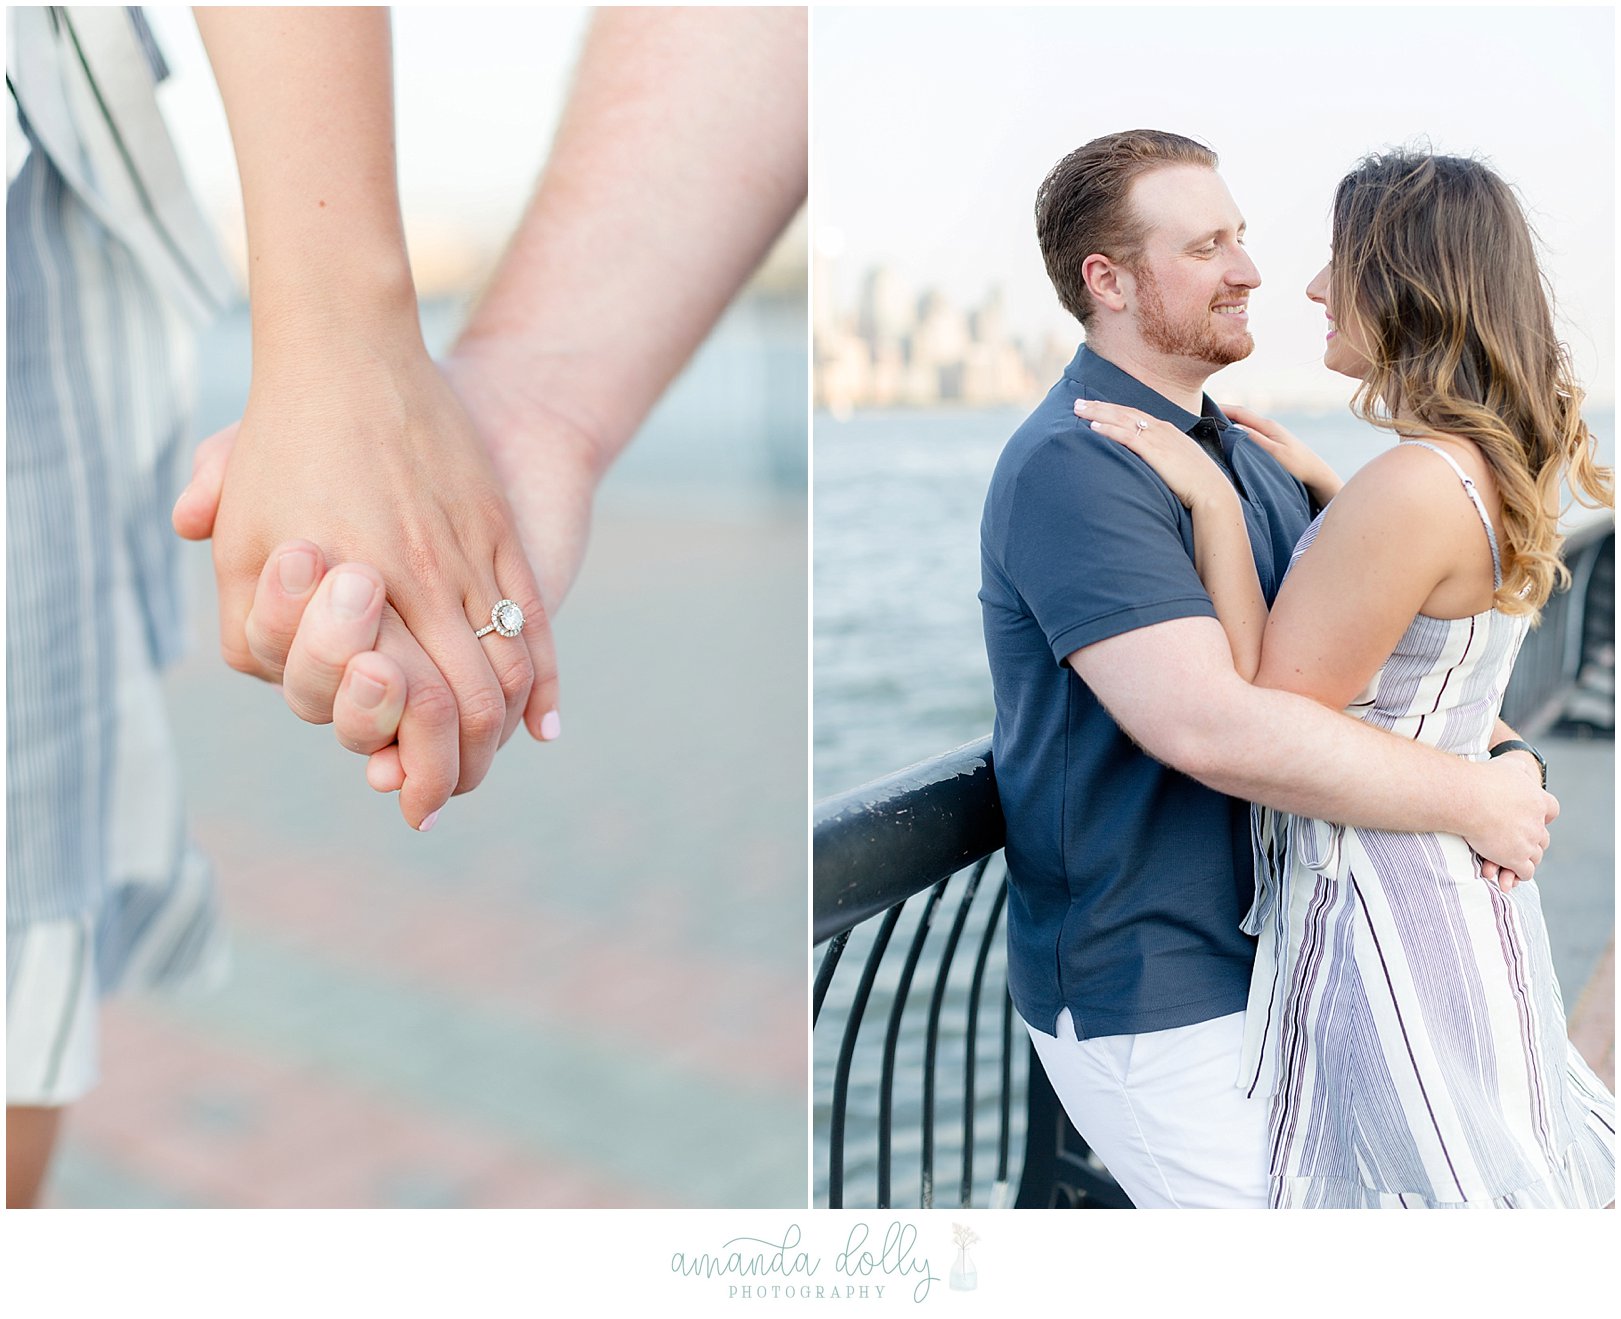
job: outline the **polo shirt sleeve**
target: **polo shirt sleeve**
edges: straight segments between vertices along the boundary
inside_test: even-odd
[[[1183,617],[1217,617],[1191,559],[1191,525],[1175,497],[1143,459],[1077,421],[1060,429],[1033,450],[1012,487],[1007,515],[1005,571],[1045,636],[1057,663],[1088,644],[1157,623]]]

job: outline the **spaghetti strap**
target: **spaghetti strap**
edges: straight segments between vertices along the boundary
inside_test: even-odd
[[[1494,590],[1501,588],[1502,584],[1501,560],[1497,539],[1490,519],[1472,479],[1452,456],[1440,448],[1423,440],[1402,438],[1401,443],[1424,448],[1438,455],[1449,464],[1460,479],[1484,526],[1488,540],[1492,557],[1494,578]]]

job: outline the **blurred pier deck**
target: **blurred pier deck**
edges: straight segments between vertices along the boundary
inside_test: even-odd
[[[197,565],[196,646],[168,683],[196,831],[216,865],[236,957],[233,978],[217,993],[113,1000],[105,1011],[103,1083],[69,1114],[45,1203],[62,1206],[738,1206],[804,1203],[805,1050],[804,922],[805,682],[785,651],[804,653],[804,596],[780,590],[783,575],[804,574],[805,520],[797,509],[729,519],[603,514],[581,584],[556,622],[566,715],[563,739],[540,747],[519,730],[477,792],[452,799],[431,835],[414,835],[327,728],[300,724],[275,689],[228,671],[217,655],[206,550]]]

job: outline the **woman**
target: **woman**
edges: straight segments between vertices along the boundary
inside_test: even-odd
[[[35,1204],[64,1112],[93,1088],[99,1074],[99,996],[116,990],[210,986],[224,977],[227,955],[210,864],[186,828],[178,755],[163,709],[162,673],[184,649],[180,558],[163,516],[184,470],[197,332],[236,296],[232,279],[203,213],[174,169],[175,151],[158,113],[157,86],[169,73],[141,10],[28,8],[10,14],[11,131],[24,150],[8,154],[7,235],[7,799],[6,1204],[18,1208]],[[76,117],[70,106],[99,105],[99,117]]]
[[[1237,408],[1230,411],[1325,507],[1303,537],[1269,616],[1257,582],[1238,500],[1225,473],[1173,426],[1109,404],[1077,404],[1077,413],[1151,463],[1194,515],[1197,565],[1246,679],[1294,691],[1400,735],[1476,759],[1487,756],[1504,688],[1526,630],[1562,573],[1557,526],[1560,482],[1594,504],[1613,504],[1552,319],[1527,224],[1509,187],[1479,162],[1406,151],[1368,157],[1339,184],[1333,210],[1333,260],[1306,290],[1330,318],[1324,365],[1361,381],[1352,408],[1398,441],[1345,485],[1289,432]],[[1270,1101],[1272,1204],[1277,1207],[1598,1207],[1612,1200],[1614,1100],[1570,1045],[1535,886],[1505,874],[1494,884],[1461,837],[1365,831],[1254,807],[1257,894],[1243,928],[1260,939],[1246,1019],[1244,1088]]]

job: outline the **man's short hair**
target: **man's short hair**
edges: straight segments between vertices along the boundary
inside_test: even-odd
[[[1037,234],[1047,271],[1063,307],[1088,328],[1097,308],[1081,274],[1088,256],[1101,254],[1130,269],[1136,265],[1148,230],[1130,205],[1129,192],[1134,179],[1156,168],[1185,163],[1215,169],[1219,159],[1212,150],[1189,138],[1159,130],[1137,129],[1098,137],[1068,154],[1050,171],[1038,189],[1035,210]]]

